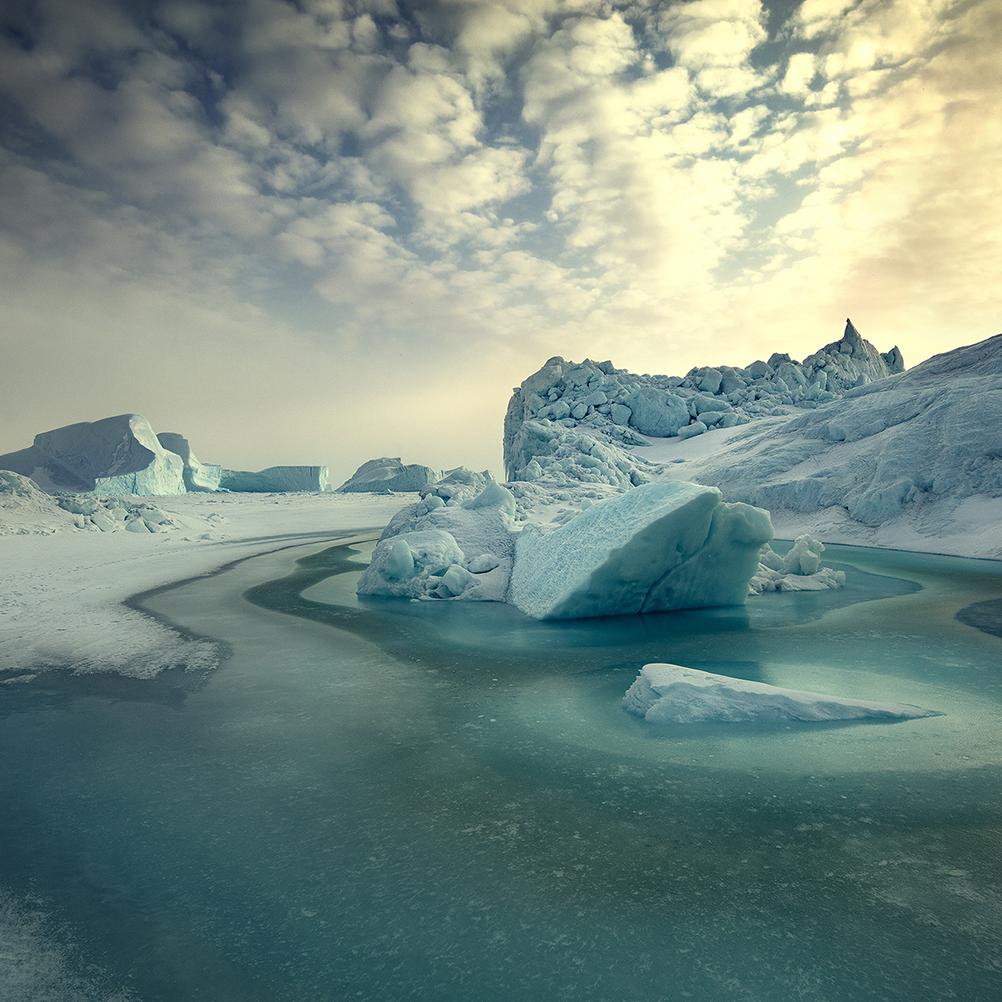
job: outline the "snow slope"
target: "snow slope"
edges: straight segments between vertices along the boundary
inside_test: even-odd
[[[761,421],[720,440],[717,448],[664,467],[664,475],[719,486],[726,497],[769,508],[779,531],[811,531],[827,539],[978,556],[1002,557],[1002,334],[979,343],[939,355],[902,374],[849,391],[842,400],[796,416]],[[672,454],[667,447],[656,454],[662,462]]]
[[[935,711],[905,704],[852,699],[783,688],[763,683],[724,676],[673,664],[649,664],[644,667],[624,697],[624,710],[653,724],[687,724],[701,722],[764,722],[900,721],[942,715]]]

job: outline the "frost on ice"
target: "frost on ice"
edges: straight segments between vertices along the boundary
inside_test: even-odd
[[[778,687],[764,683],[728,677],[674,664],[649,664],[644,667],[625,695],[623,705],[628,712],[654,724],[685,724],[701,722],[773,722],[796,721],[810,722],[868,720],[875,721],[898,721],[942,715],[938,712],[906,704],[852,699]]]
[[[744,604],[750,579],[757,568],[760,548],[773,536],[768,512],[747,505],[724,503],[718,490],[687,483],[664,481],[636,487],[619,496],[595,503],[561,527],[549,531],[528,527],[518,539],[510,588],[510,601],[530,617],[550,619],[628,614],[667,610]]]

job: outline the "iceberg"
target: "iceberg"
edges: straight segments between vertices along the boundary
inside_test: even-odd
[[[442,478],[442,472],[429,467],[417,464],[404,465],[399,457],[384,457],[364,462],[347,481],[337,488],[337,492],[352,493],[419,492],[431,486]]]
[[[538,619],[555,619],[630,614],[667,610],[744,604],[750,580],[758,567],[759,550],[773,535],[768,512],[748,505],[723,503],[720,490],[691,483],[664,481],[642,485],[592,505],[563,525],[549,531],[528,525],[518,537],[508,599],[524,613]]]
[[[31,447],[0,457],[0,467],[29,477],[43,489],[52,493],[60,491],[90,491],[106,496],[141,495],[180,495],[186,492],[183,474],[184,464],[180,457],[162,446],[148,421],[139,414],[124,414],[92,422],[82,422],[37,434]]]
[[[907,704],[854,699],[783,688],[763,683],[734,678],[673,664],[660,663],[645,665],[623,699],[625,711],[654,724],[685,724],[703,722],[754,722],[771,723],[793,721],[811,722],[838,721],[900,721],[943,715],[939,712]]]
[[[221,489],[236,492],[261,493],[308,492],[321,492],[329,490],[329,475],[327,466],[275,466],[257,472],[237,471],[226,469],[221,470],[219,485]]]

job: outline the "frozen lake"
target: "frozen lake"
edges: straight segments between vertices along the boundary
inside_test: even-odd
[[[211,675],[173,673],[152,681],[51,675],[0,692],[0,999],[270,1000],[833,1000],[1002,997],[1002,570],[999,563],[832,546],[826,555],[850,575],[845,592],[756,597],[745,608],[547,625],[499,605],[356,601],[353,588],[369,548],[311,542],[154,595],[145,607],[187,629],[226,641],[232,656]],[[793,688],[918,704],[945,712],[943,717],[893,724],[652,727],[622,712],[620,699],[647,661],[668,661]],[[44,981],[48,994],[25,994],[24,984]]]

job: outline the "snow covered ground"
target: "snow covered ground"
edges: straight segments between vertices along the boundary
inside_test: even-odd
[[[62,510],[52,513],[53,534],[0,535],[0,684],[16,684],[17,673],[70,666],[78,672],[113,672],[147,678],[169,667],[212,668],[218,663],[219,652],[211,641],[189,638],[122,603],[131,595],[213,570],[229,562],[306,538],[384,525],[400,507],[413,501],[414,497],[319,494],[195,494],[153,499],[177,526],[169,531],[155,534],[77,530]]]

